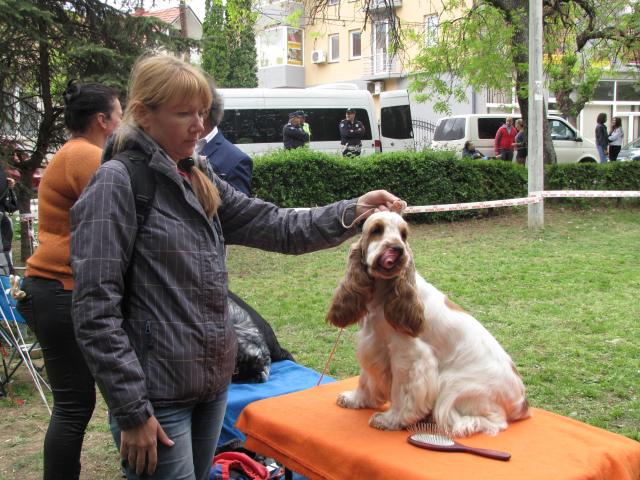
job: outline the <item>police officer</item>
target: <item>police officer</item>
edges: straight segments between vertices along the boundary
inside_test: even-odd
[[[298,148],[303,146],[310,140],[309,135],[302,127],[302,123],[304,123],[304,118],[308,116],[301,110],[289,114],[289,122],[283,128],[283,138],[284,148],[287,150]]]
[[[352,108],[347,108],[346,113],[346,119],[341,121],[340,125],[340,129],[342,149],[342,153],[343,157],[352,156],[361,156],[362,139],[365,135],[366,131],[364,125],[359,121],[355,121],[356,111]]]

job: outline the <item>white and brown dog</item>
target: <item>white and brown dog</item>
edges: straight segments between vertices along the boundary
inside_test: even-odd
[[[450,429],[453,435],[459,437],[481,432],[494,435],[507,428],[508,422],[531,417],[531,410],[525,395],[525,388],[512,360],[492,335],[474,318],[454,303],[416,272],[412,253],[407,242],[408,224],[396,213],[383,212],[374,214],[366,221],[361,239],[351,247],[347,270],[335,294],[326,321],[341,328],[358,322],[360,329],[356,354],[362,370],[357,390],[339,394],[337,404],[346,408],[380,408],[390,401],[389,409],[372,415],[369,425],[382,430],[398,430],[427,418],[441,426]]]

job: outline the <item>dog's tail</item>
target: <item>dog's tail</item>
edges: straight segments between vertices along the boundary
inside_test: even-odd
[[[508,418],[509,421],[515,421],[522,420],[528,418],[532,416],[532,412],[531,407],[525,395],[522,396],[519,402],[515,404],[509,413]]]

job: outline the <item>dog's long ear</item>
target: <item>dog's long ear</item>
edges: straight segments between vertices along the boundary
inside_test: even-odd
[[[374,281],[366,272],[364,264],[362,262],[362,239],[350,247],[348,265],[344,276],[341,280],[339,286],[334,294],[331,307],[326,317],[326,322],[341,328],[357,323],[363,317],[368,313],[366,306],[371,297]]]
[[[426,327],[425,305],[419,295],[416,280],[416,272],[412,252],[407,243],[406,246],[405,254],[409,256],[406,266],[398,277],[389,282],[389,287],[385,294],[385,304],[384,308],[385,318],[389,324],[397,330],[413,337],[416,337],[422,333]]]

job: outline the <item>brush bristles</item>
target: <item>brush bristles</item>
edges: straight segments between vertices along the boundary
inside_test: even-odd
[[[407,429],[411,434],[411,438],[418,441],[434,445],[443,445],[441,446],[453,445],[453,437],[451,433],[447,428],[441,427],[436,424],[430,423],[419,423],[408,426]]]

